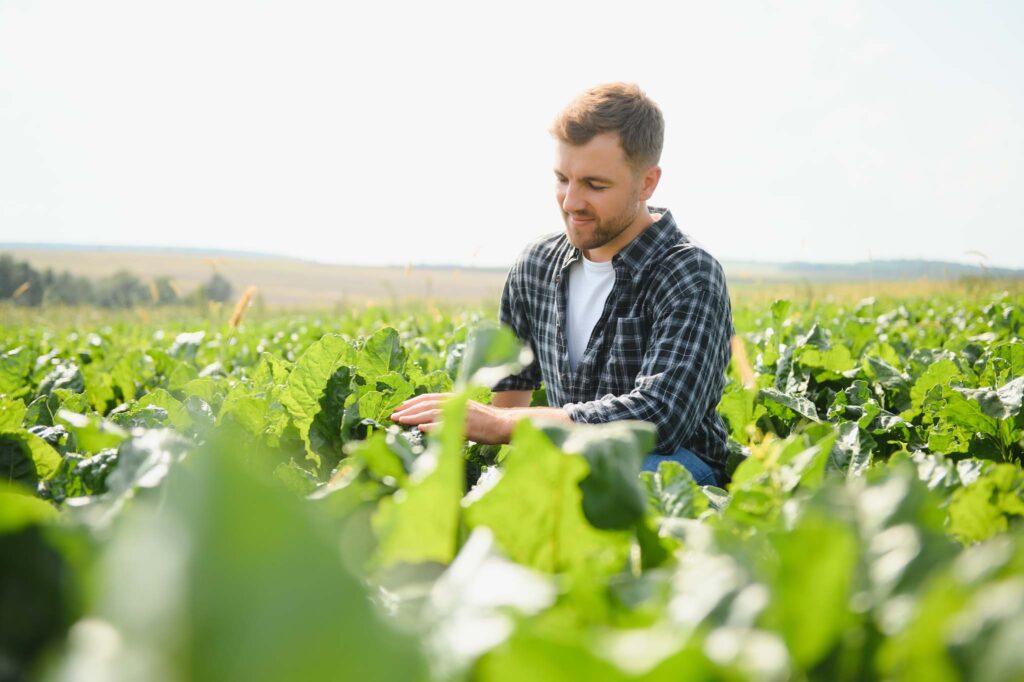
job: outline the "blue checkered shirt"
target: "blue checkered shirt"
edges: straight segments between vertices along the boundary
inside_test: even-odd
[[[726,459],[727,431],[715,408],[721,399],[733,331],[731,309],[725,278],[719,263],[678,229],[670,211],[649,207],[663,216],[612,258],[616,279],[575,373],[569,367],[565,329],[569,267],[580,259],[580,250],[571,245],[563,232],[536,240],[525,249],[510,271],[501,296],[500,317],[534,353],[534,362],[523,371],[496,384],[493,391],[537,389],[544,382],[549,405],[562,406],[575,422],[598,423],[635,418],[655,424],[658,434],[656,453],[671,453],[685,447],[722,472]]]

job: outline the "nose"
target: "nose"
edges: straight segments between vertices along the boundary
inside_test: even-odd
[[[574,189],[571,183],[567,183],[564,195],[561,202],[563,211],[567,213],[576,213],[584,210],[586,205],[578,193],[578,189]]]

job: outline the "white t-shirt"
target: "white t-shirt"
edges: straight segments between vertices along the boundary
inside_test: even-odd
[[[581,260],[570,266],[568,289],[567,332],[568,357],[571,370],[575,372],[577,365],[585,352],[593,329],[602,314],[605,302],[613,287],[615,276],[612,262],[592,262],[581,255]]]

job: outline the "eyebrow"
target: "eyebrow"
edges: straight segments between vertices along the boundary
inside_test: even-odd
[[[603,184],[613,184],[612,180],[601,176],[587,176],[581,179],[590,182],[595,182]],[[561,177],[566,177],[559,171],[555,169],[554,173]]]

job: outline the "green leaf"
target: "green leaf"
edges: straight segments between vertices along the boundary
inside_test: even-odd
[[[906,389],[908,385],[909,377],[898,369],[881,358],[873,355],[869,355],[864,358],[863,366],[867,375],[872,378],[885,388],[891,390],[897,391]]]
[[[84,389],[84,380],[78,365],[73,362],[68,362],[57,365],[46,375],[40,383],[36,395],[40,396],[50,396],[55,390],[66,389],[74,393],[81,393]]]
[[[872,459],[872,451],[876,445],[874,439],[863,431],[856,422],[843,422],[838,427],[839,436],[832,447],[829,464],[836,469],[850,477],[860,476],[870,464]]]
[[[640,468],[644,457],[653,450],[657,439],[655,427],[647,422],[617,421],[605,424],[579,424],[569,428],[561,446],[565,452],[582,454],[588,463],[589,473],[580,483],[583,512],[589,522],[597,529],[622,530],[633,527],[643,516],[646,506],[646,497],[639,480]]]
[[[393,496],[383,499],[372,522],[380,541],[378,561],[384,568],[400,562],[412,563],[429,562],[449,563],[455,556],[464,479],[462,448],[465,442],[464,425],[467,404],[465,396],[459,395],[447,401],[442,409],[442,425],[436,439],[432,439],[426,451],[418,457],[405,486]]]
[[[764,388],[759,391],[759,396],[784,406],[792,410],[798,414],[816,422],[820,421],[814,404],[806,398],[788,394],[773,388]]]
[[[840,377],[855,374],[858,366],[849,349],[843,345],[835,345],[825,351],[814,347],[807,346],[799,350],[797,356],[800,363],[807,368],[822,370],[815,374],[817,380],[821,381]]]
[[[28,379],[34,360],[33,356],[27,348],[19,347],[0,354],[0,394],[5,394],[12,397],[18,397],[31,391]]]
[[[959,393],[972,400],[976,401],[985,415],[996,420],[1010,419],[1020,413],[1024,391],[1024,375],[1007,383],[996,390],[988,389],[956,389]]]
[[[763,623],[781,633],[793,658],[803,670],[810,669],[831,651],[853,619],[848,605],[859,554],[857,539],[849,527],[818,513],[809,513],[804,515],[792,530],[771,536],[779,560],[763,565],[773,569],[768,577],[772,598],[763,616]]]
[[[625,532],[596,530],[587,520],[582,511],[582,492],[578,484],[588,475],[588,466],[583,456],[563,453],[542,430],[524,420],[517,425],[512,440],[513,447],[505,459],[500,479],[483,494],[470,501],[464,512],[468,527],[486,526],[491,529],[504,552],[517,563],[549,573],[593,570],[610,573],[620,567],[628,551],[630,537]]]
[[[521,344],[510,328],[494,325],[480,325],[471,330],[461,362],[456,386],[478,385],[488,387],[492,386],[502,379],[518,372],[531,363],[533,359],[532,352]]]
[[[186,408],[166,390],[159,388],[155,388],[138,400],[135,407],[142,408],[149,406],[156,406],[167,411],[169,421],[174,428],[183,433],[192,426],[192,420]]]
[[[663,518],[696,518],[708,508],[708,499],[700,490],[689,471],[683,465],[673,461],[665,461],[660,463],[656,472],[642,472],[641,476],[647,495],[648,509]]]
[[[331,463],[339,457],[345,440],[342,423],[345,413],[345,409],[353,388],[353,375],[350,367],[342,366],[337,368],[327,381],[319,401],[319,410],[316,414],[308,431],[310,443],[314,451],[320,455],[329,457]]]
[[[82,372],[84,387],[84,392],[92,409],[101,414],[106,414],[111,404],[116,404],[116,398],[112,376],[106,368],[93,364],[86,365]]]
[[[78,451],[90,453],[95,453],[107,448],[114,448],[129,437],[129,433],[117,425],[98,416],[89,416],[62,409],[55,415],[56,421],[64,424],[75,437]]]
[[[0,481],[0,535],[17,531],[26,526],[51,523],[57,520],[58,512],[53,506],[31,494],[27,488]]]
[[[955,363],[947,359],[942,359],[930,365],[917,379],[911,388],[910,394],[912,403],[912,408],[909,414],[901,415],[906,419],[911,419],[920,412],[925,399],[931,389],[936,386],[948,386],[951,381],[962,376],[960,371]]]
[[[365,342],[356,357],[356,371],[368,380],[375,380],[378,376],[392,372],[400,372],[404,369],[406,361],[406,352],[402,346],[398,332],[394,328],[386,327],[372,334]]]
[[[321,411],[321,401],[332,377],[339,368],[350,362],[353,354],[351,345],[342,336],[328,334],[309,346],[300,357],[288,378],[287,388],[281,395],[281,402],[287,408],[306,447],[307,457],[319,463],[321,458],[316,452],[311,441],[310,430],[315,418]]]
[[[310,494],[316,489],[317,481],[314,475],[297,464],[293,459],[285,463],[280,464],[273,470],[273,475],[286,489],[299,496],[305,496]]]
[[[782,328],[792,306],[791,301],[784,299],[776,299],[770,306],[773,325],[777,333],[781,333]]]
[[[404,486],[407,479],[407,472],[402,457],[388,446],[388,434],[382,431],[377,431],[369,438],[349,444],[346,448],[346,454],[351,459],[362,461],[366,465],[366,470],[373,474],[377,479],[383,479],[389,477],[394,480],[396,485]]]
[[[759,391],[755,389],[748,389],[738,384],[729,384],[724,391],[718,410],[728,423],[733,439],[742,444],[748,443],[750,439],[748,427],[754,424],[766,409],[761,405],[754,405]]]
[[[50,477],[60,467],[61,457],[54,449],[39,437],[22,429],[0,431],[0,482],[19,483],[34,489],[37,483]]]
[[[20,400],[0,396],[0,430],[7,431],[13,431],[22,429],[27,410],[26,405]]]
[[[223,395],[220,391],[224,381],[208,377],[204,377],[187,381],[180,389],[185,396],[193,396],[202,400],[210,406],[218,405]]]
[[[95,638],[73,637],[61,679],[96,679],[243,680],[258,682],[276,680],[427,680],[427,672],[415,639],[391,627],[373,607],[363,586],[344,566],[337,538],[303,499],[260,477],[222,442],[217,450],[198,453],[191,467],[175,467],[163,499],[143,500],[115,527],[97,572],[96,609],[88,623],[123,643],[99,657],[92,655]]]
[[[568,679],[585,680],[599,680],[603,682],[626,682],[633,678],[579,643],[540,634],[532,636],[525,633],[516,633],[509,641],[490,651],[482,657],[475,668],[473,679],[491,682],[562,682]],[[673,677],[672,678],[686,682],[686,678]]]
[[[972,484],[954,490],[949,508],[950,532],[965,543],[985,540],[1008,529],[1011,522],[1020,523],[1024,518],[1024,472],[1019,467],[1009,464],[998,464]]]
[[[941,395],[945,400],[944,406],[938,410],[937,415],[951,423],[961,427],[972,433],[981,433],[993,436],[998,436],[998,427],[995,419],[985,414],[981,404],[976,400],[972,400],[959,391],[945,389]]]

